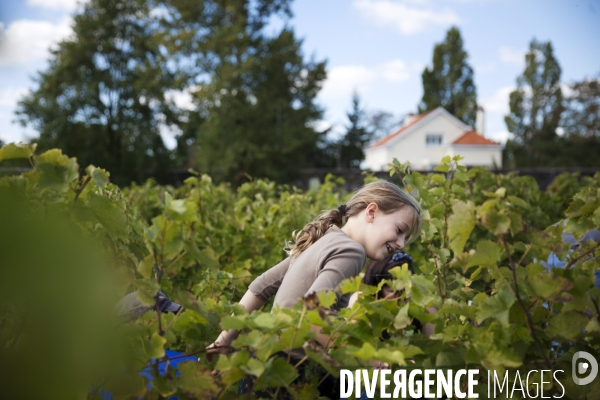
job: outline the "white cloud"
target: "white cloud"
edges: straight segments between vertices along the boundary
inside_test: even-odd
[[[477,64],[473,67],[475,72],[478,73],[487,73],[492,72],[496,70],[496,65],[493,63],[489,63],[485,64]]]
[[[491,95],[483,96],[480,104],[481,104],[486,112],[496,113],[506,115],[509,113],[509,96],[511,92],[515,90],[515,86],[505,86],[497,90]]]
[[[36,7],[53,10],[59,10],[66,11],[70,12],[75,10],[79,4],[81,0],[27,0],[27,5],[31,7]]]
[[[68,36],[71,32],[71,18],[65,18],[57,24],[46,21],[24,20],[18,20],[13,22],[6,28],[0,22],[0,66],[19,65],[26,65],[36,61],[45,59],[48,55],[48,49],[51,45]]]
[[[496,141],[500,143],[505,144],[507,140],[511,139],[513,136],[513,134],[506,130],[503,131],[502,131],[491,133],[486,133],[485,136],[490,139]]]
[[[335,67],[328,71],[328,77],[324,84],[321,96],[328,101],[344,99],[349,99],[355,90],[361,94],[369,91],[379,84],[396,84],[409,80],[414,70],[420,72],[423,65],[416,63],[407,64],[404,60],[395,59],[369,67],[361,65],[348,65]]]
[[[408,80],[410,77],[410,73],[409,68],[405,62],[401,60],[392,60],[394,61],[387,62],[381,65],[379,68],[382,74],[388,81],[395,82],[400,82]]]
[[[409,35],[420,32],[433,25],[446,25],[457,24],[462,21],[455,12],[449,9],[441,10],[428,5],[429,1],[404,1],[382,0],[353,0],[353,7],[358,10],[367,18],[373,21],[380,26],[390,26],[402,34]]]
[[[499,54],[500,60],[504,63],[514,65],[520,67],[524,66],[525,61],[525,57],[526,51],[524,50],[520,50],[512,48],[506,46],[502,46],[499,50]]]
[[[0,107],[7,107],[14,108],[16,105],[18,100],[20,100],[24,95],[28,93],[28,89],[24,87],[6,87],[0,91]]]
[[[349,65],[343,66],[335,67],[328,71],[328,76],[323,86],[321,94],[326,99],[333,99],[348,98],[351,93],[356,90],[360,92],[368,91],[369,87],[377,80],[377,74],[373,70],[361,65]]]

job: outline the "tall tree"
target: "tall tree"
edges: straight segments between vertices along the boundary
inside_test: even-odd
[[[432,68],[426,67],[422,74],[423,90],[423,96],[418,108],[420,113],[442,106],[449,112],[469,125],[474,126],[477,109],[477,97],[472,68],[467,61],[468,55],[463,46],[463,40],[457,27],[452,27],[447,33],[445,40],[434,47]]]
[[[550,42],[539,42],[534,39],[530,44],[529,52],[525,56],[526,65],[523,74],[517,78],[517,89],[510,94],[510,114],[505,117],[505,122],[509,131],[513,134],[513,138],[507,142],[504,156],[506,165],[516,167],[531,167],[560,166],[560,159],[556,157],[557,151],[557,136],[556,132],[564,109],[562,92],[560,86],[561,69],[553,53],[553,48]]]
[[[17,114],[22,124],[32,126],[41,134],[37,140],[40,149],[59,147],[71,156],[76,156],[81,166],[93,164],[110,170],[113,181],[123,184],[144,179],[152,173],[157,174],[165,170],[169,163],[169,156],[159,133],[162,124],[172,122],[173,114],[164,97],[165,91],[173,87],[173,75],[167,67],[165,53],[161,50],[156,23],[151,14],[153,7],[149,0],[91,0],[85,4],[82,12],[74,17],[72,37],[62,41],[52,53],[48,68],[36,77],[37,88],[18,103]]]
[[[585,167],[600,166],[600,77],[592,77],[569,85],[569,94],[565,100],[565,110],[560,124],[564,134],[558,139],[564,166],[575,167]]]
[[[199,88],[196,92],[195,102],[205,121],[196,127],[196,155],[198,168],[220,181],[242,182],[249,176],[270,178],[280,181],[291,181],[302,167],[314,166],[320,152],[319,144],[323,139],[323,134],[314,130],[310,123],[319,119],[323,113],[314,101],[325,77],[325,62],[304,61],[301,49],[301,42],[296,38],[292,29],[287,26],[274,35],[268,35],[265,28],[271,16],[277,14],[285,18],[290,17],[289,0],[238,1],[218,0],[210,2],[210,7],[189,7],[184,2],[171,2],[177,22],[185,25],[200,21],[194,34],[195,41],[189,42],[202,50],[196,65],[211,78],[195,83]],[[195,53],[190,47],[189,54]]]
[[[365,112],[361,108],[359,95],[354,93],[352,99],[352,110],[347,115],[349,122],[346,132],[339,145],[338,166],[349,168],[359,168],[361,161],[365,159],[364,148],[372,139],[373,133],[365,127]]]

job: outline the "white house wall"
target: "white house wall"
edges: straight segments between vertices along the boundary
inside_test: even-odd
[[[484,145],[480,146],[472,145],[474,146],[466,145],[455,145],[450,148],[449,155],[459,155],[464,157],[460,164],[467,166],[477,166],[475,165],[485,166],[491,168],[495,167],[502,168],[502,151],[500,147],[496,146],[486,146]]]
[[[388,156],[388,150],[383,146],[382,146],[365,151],[365,162],[364,160],[365,169],[369,169],[373,171],[388,170],[387,164],[391,162],[392,158]]]
[[[449,150],[448,145],[464,134],[464,130],[453,122],[443,115],[439,115],[424,125],[409,133],[407,131],[405,137],[399,140],[390,147],[390,160],[395,157],[403,163],[409,160],[414,169],[429,169],[438,164],[443,157],[448,154]],[[426,134],[441,134],[443,137],[441,146],[426,146]]]

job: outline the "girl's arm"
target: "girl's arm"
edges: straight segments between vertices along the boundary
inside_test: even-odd
[[[228,331],[222,331],[214,343],[213,343],[207,347],[207,354],[224,353],[228,351],[227,347],[236,339],[239,334],[238,330],[232,329]],[[255,296],[249,289],[244,295],[238,304],[241,304],[248,313],[260,309],[267,301]]]

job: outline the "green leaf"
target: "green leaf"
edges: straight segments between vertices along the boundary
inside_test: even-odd
[[[477,222],[474,213],[474,207],[471,202],[467,203],[459,201],[452,206],[453,214],[448,219],[448,235],[451,242],[450,247],[455,254],[461,254],[467,241],[470,237],[471,233]]]
[[[178,383],[181,390],[185,393],[197,398],[207,398],[214,397],[218,394],[219,390],[218,386],[215,383],[210,370],[196,362],[183,362],[177,365],[181,375]]]
[[[137,269],[140,274],[145,278],[150,278],[154,269],[154,260],[152,256],[148,255],[138,263]]]
[[[281,343],[285,345],[285,348],[296,348],[301,347],[305,340],[304,338],[309,334],[310,330],[310,324],[302,324],[299,330],[296,331],[296,327],[284,330],[279,338]],[[294,341],[292,344],[292,339]]]
[[[340,286],[341,288],[341,293],[343,294],[352,293],[358,291],[360,287],[361,281],[362,281],[360,277],[355,277],[343,280]]]
[[[382,348],[382,349],[377,350],[375,354],[373,359],[381,362],[385,362],[391,365],[406,365],[405,359],[405,355],[401,351],[397,350],[393,350],[387,349]]]
[[[409,325],[411,323],[412,319],[409,315],[408,313],[409,309],[409,304],[407,303],[401,308],[394,319],[394,327],[397,329],[402,329]]]
[[[572,295],[566,292],[573,288],[573,284],[568,279],[549,272],[544,272],[528,279],[528,282],[536,295],[544,299],[560,302],[567,302],[572,300]]]
[[[475,266],[487,266],[496,265],[497,261],[501,251],[501,247],[497,244],[487,240],[478,242],[475,253],[470,257],[466,267],[469,268]]]
[[[35,173],[37,177],[37,182],[38,186],[41,190],[48,189],[52,190],[58,193],[65,193],[69,188],[69,184],[78,178],[78,166],[75,158],[69,158],[62,154],[61,150],[55,149],[47,151],[39,156],[35,157],[36,161],[36,168]]]
[[[583,335],[583,330],[589,322],[589,317],[582,313],[575,311],[569,311],[560,313],[552,318],[547,329],[548,333],[552,336],[559,336],[568,340],[574,340]]]
[[[243,315],[244,316],[226,316],[222,317],[221,322],[221,326],[224,330],[228,330],[232,329],[241,330],[248,327],[247,316]]]
[[[510,202],[516,206],[524,209],[528,209],[530,208],[529,204],[520,198],[515,196],[509,195],[507,197]]]
[[[430,177],[431,182],[434,183],[441,184],[445,182],[445,176],[442,174],[431,174]]]
[[[362,347],[360,349],[353,351],[349,351],[348,353],[353,355],[363,360],[371,360],[375,357],[376,349],[369,343],[363,343]]]
[[[513,212],[509,212],[508,215],[510,219],[510,231],[512,236],[516,236],[515,235],[523,230],[523,224],[521,214],[520,214]]]
[[[195,243],[188,241],[186,241],[183,245],[186,250],[190,256],[194,258],[200,265],[214,272],[218,271],[220,269],[220,265],[218,259],[215,254],[213,249],[209,248],[206,248],[202,250],[198,249]]]
[[[0,148],[0,162],[6,160],[10,159],[23,158],[28,158],[32,155],[36,148],[37,144],[25,144],[21,143],[17,144],[13,143],[9,143]]]
[[[161,336],[156,332],[154,332],[151,337],[151,342],[152,350],[151,357],[154,358],[160,358],[165,356],[164,346],[167,342],[165,338]]]
[[[159,290],[158,284],[155,279],[140,279],[136,281],[137,291],[137,297],[140,302],[145,305],[150,306],[155,304],[155,297]]]
[[[196,213],[197,207],[195,203],[191,201],[184,199],[177,200],[173,200],[171,195],[167,192],[165,192],[165,210],[169,213],[170,217],[178,221],[187,222],[192,222],[197,221]]]
[[[246,365],[240,365],[240,368],[246,373],[254,376],[259,377],[264,373],[265,367],[264,363],[254,358],[250,358],[252,359],[249,359]]]
[[[127,218],[122,209],[117,206],[113,201],[106,197],[96,193],[89,193],[87,199],[91,210],[94,216],[112,237],[116,239],[126,239],[128,235],[128,225]]]
[[[507,232],[511,226],[511,222],[510,218],[503,213],[492,209],[482,214],[482,223],[492,234],[497,235],[501,235]]]
[[[284,359],[280,357],[276,357],[269,360],[265,365],[264,371],[256,382],[254,387],[257,389],[262,389],[281,386],[286,387],[291,384],[294,379],[298,376],[297,370]]]
[[[461,347],[451,347],[445,349],[437,354],[435,364],[437,367],[452,366],[456,366],[465,364],[465,349]]]
[[[166,377],[158,376],[160,377],[154,377],[152,381],[152,386],[164,397],[168,397],[176,393],[176,383],[172,380]]]
[[[493,317],[505,327],[509,327],[509,310],[516,300],[516,297],[505,287],[494,296],[487,297],[483,303],[477,305],[477,323],[481,323],[488,318]]]
[[[317,296],[318,296],[320,304],[325,307],[329,307],[333,305],[336,301],[337,297],[335,292],[330,290],[326,291],[323,291],[319,292]]]
[[[435,172],[440,172],[447,173],[450,169],[449,165],[445,164],[438,164],[434,169]]]
[[[86,172],[93,180],[96,186],[103,188],[107,186],[109,182],[110,173],[103,169],[91,165],[86,168]]]
[[[265,329],[274,329],[276,325],[275,323],[275,319],[272,314],[266,313],[262,313],[253,319],[256,326]]]

